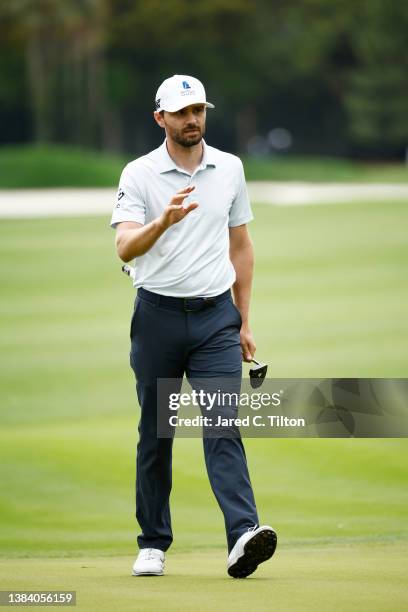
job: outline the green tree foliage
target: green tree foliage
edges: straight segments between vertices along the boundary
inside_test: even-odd
[[[365,3],[365,10],[354,33],[354,46],[357,64],[350,76],[349,89],[346,95],[346,102],[350,117],[350,130],[353,138],[362,143],[379,147],[402,147],[408,145],[408,6],[406,2],[374,0]]]
[[[257,134],[265,134],[278,124],[292,131],[297,151],[351,152],[363,143],[366,153],[383,150],[391,154],[407,141],[407,57],[405,45],[408,29],[408,5],[394,0],[249,0],[165,0],[0,0],[0,119],[31,118],[33,137],[38,142],[65,142],[113,150],[127,150],[137,154],[157,143],[157,127],[147,119],[152,112],[155,91],[162,80],[175,73],[197,75],[205,84],[209,98],[217,104],[209,125],[211,140],[232,150],[244,150],[249,139]]]
[[[64,141],[92,145],[98,144],[99,128],[101,124],[103,103],[101,60],[106,28],[105,17],[105,3],[99,0],[3,0],[0,10],[1,21],[10,38],[20,40],[25,62],[23,75],[28,93],[32,118],[34,139],[38,142]],[[21,77],[15,74],[16,82]]]

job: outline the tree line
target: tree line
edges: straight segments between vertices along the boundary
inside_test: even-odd
[[[260,141],[276,127],[284,128],[290,134],[293,152],[384,158],[403,157],[408,141],[408,56],[406,43],[408,31],[408,3],[397,0],[243,0],[207,0],[201,3],[190,0],[0,0],[0,142],[64,143],[113,151],[141,153],[157,145],[161,137],[151,119],[156,89],[163,79],[174,74],[192,74],[205,82],[208,98],[217,105],[207,121],[211,143],[233,151],[246,152],[249,143]]]

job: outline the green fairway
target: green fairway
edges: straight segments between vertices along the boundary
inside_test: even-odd
[[[73,187],[95,187],[116,186],[121,171],[126,163],[138,156],[136,154],[120,155],[106,154],[96,151],[67,147],[46,145],[40,146],[0,146],[0,188]],[[401,163],[372,162],[359,162],[339,158],[304,156],[284,156],[256,158],[247,156],[243,158],[247,180],[263,181],[362,182],[406,183],[408,179],[408,166]]]
[[[0,573],[1,589],[70,589],[78,591],[78,605],[86,609],[211,609],[218,605],[237,609],[316,610],[403,610],[406,559],[408,542],[406,477],[408,462],[406,439],[254,439],[244,442],[261,520],[274,526],[279,535],[277,555],[246,582],[227,578],[224,522],[207,481],[200,439],[175,440],[172,502],[174,541],[168,557],[168,575],[159,579],[133,579],[128,575],[136,547],[137,526],[134,517],[134,461],[138,415],[133,376],[128,363],[130,321],[134,292],[114,254],[114,232],[108,228],[109,218],[71,218],[0,221],[0,277],[3,297],[0,303],[0,456]],[[251,233],[257,253],[252,318],[259,358],[269,362],[271,377],[408,377],[407,256],[408,203],[386,203],[297,207],[255,206]]]
[[[400,544],[385,545],[363,545],[333,546],[329,548],[309,547],[280,550],[272,561],[261,566],[253,578],[246,580],[231,580],[224,572],[226,556],[219,552],[204,552],[168,554],[167,574],[161,578],[131,577],[129,573],[132,557],[91,558],[54,560],[40,560],[0,561],[0,573],[8,589],[63,589],[76,591],[77,607],[84,610],[140,610],[144,611],[233,609],[238,611],[257,610],[278,610],[282,612],[300,612],[320,610],[340,610],[344,612],[359,610],[403,612],[408,604],[406,573],[407,549]]]

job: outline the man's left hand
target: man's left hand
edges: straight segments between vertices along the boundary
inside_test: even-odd
[[[248,325],[247,324],[243,324],[240,331],[240,341],[243,361],[247,362],[251,362],[252,358],[255,357],[256,347],[252,333]]]

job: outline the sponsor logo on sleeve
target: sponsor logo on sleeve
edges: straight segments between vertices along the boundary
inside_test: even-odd
[[[124,197],[125,193],[122,188],[119,188],[117,198],[118,202],[116,206],[116,208],[120,208],[120,200]]]

